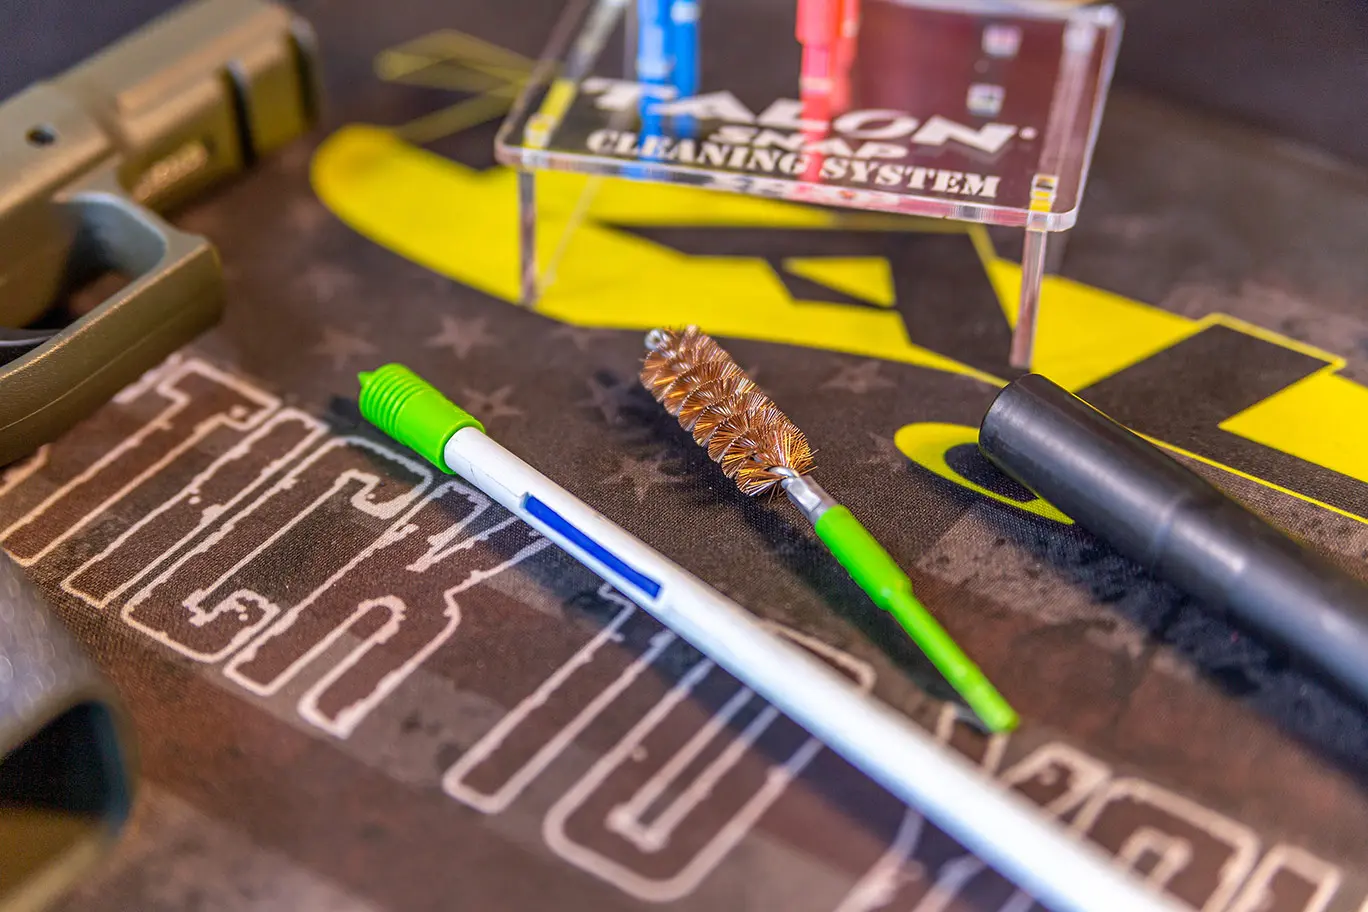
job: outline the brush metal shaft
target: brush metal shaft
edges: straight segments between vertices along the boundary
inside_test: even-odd
[[[790,501],[811,521],[815,525],[825,512],[838,504],[810,475],[794,474],[781,482],[784,491]]]

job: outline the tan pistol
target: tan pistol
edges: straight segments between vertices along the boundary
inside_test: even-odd
[[[205,238],[177,230],[157,215],[183,203],[303,133],[317,119],[318,95],[315,46],[308,24],[283,7],[258,0],[200,0],[170,12],[51,81],[37,83],[0,104],[0,467],[21,457],[61,433],[217,319],[223,304],[223,282],[216,251]],[[50,328],[52,306],[75,288],[108,271],[128,278],[128,284],[67,324]]]

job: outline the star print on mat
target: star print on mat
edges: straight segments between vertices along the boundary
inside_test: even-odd
[[[481,346],[493,346],[498,339],[487,331],[488,320],[484,318],[464,319],[444,315],[440,318],[442,331],[426,343],[427,347],[448,348],[460,359],[464,359],[474,349]]]
[[[837,375],[825,382],[821,387],[847,390],[858,395],[862,395],[875,389],[892,387],[894,383],[878,375],[882,363],[874,360],[867,360],[854,365],[841,368]]]
[[[511,405],[508,400],[515,388],[511,385],[507,385],[489,394],[467,388],[463,390],[463,397],[462,407],[479,419],[484,421],[507,417],[516,417],[524,414],[522,410]]]
[[[636,499],[639,503],[644,501],[648,493],[656,486],[662,484],[674,484],[682,481],[680,477],[670,475],[660,470],[667,457],[659,456],[643,459],[625,456],[620,458],[620,465],[617,472],[603,480],[602,484],[621,484],[629,481],[633,487]]]
[[[314,354],[331,358],[333,370],[341,371],[351,359],[364,355],[375,354],[377,347],[361,336],[349,333],[326,325],[323,329],[323,339],[309,351]]]
[[[568,325],[563,325],[553,330],[551,334],[553,338],[568,339],[579,352],[588,352],[599,342],[609,337],[611,333],[606,330]]]
[[[598,377],[591,377],[586,382],[590,397],[576,402],[578,406],[597,409],[607,424],[617,424],[624,411],[630,409],[639,401],[636,397],[637,385],[627,383],[605,382]]]
[[[909,460],[897,447],[893,440],[872,432],[865,433],[875,445],[876,451],[875,455],[860,462],[864,465],[874,465],[881,466],[895,472],[902,470],[908,465]]]
[[[293,230],[299,233],[310,234],[319,229],[333,218],[331,212],[316,199],[304,198],[291,204],[286,211],[286,219]]]
[[[348,297],[357,284],[357,278],[351,271],[325,264],[307,269],[299,278],[309,296],[318,302],[326,304],[332,303],[339,299]]]

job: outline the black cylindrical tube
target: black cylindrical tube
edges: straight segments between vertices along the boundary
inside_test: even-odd
[[[1127,556],[1211,604],[1220,607],[1323,669],[1368,703],[1368,588],[1255,516],[1165,453],[1041,375],[1027,375],[1006,386],[990,407],[980,427],[979,449],[998,467]]]

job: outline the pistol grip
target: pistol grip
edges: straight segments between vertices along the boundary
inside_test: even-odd
[[[0,663],[8,672],[9,685],[0,689],[0,859],[0,908],[38,910],[75,881],[114,843],[130,811],[135,777],[135,753],[131,727],[113,691],[5,553],[0,555]]]

